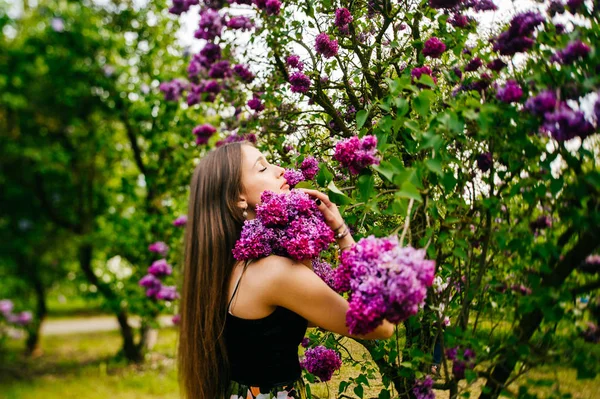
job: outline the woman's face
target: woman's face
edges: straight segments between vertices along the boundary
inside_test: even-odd
[[[247,203],[249,218],[254,218],[254,207],[260,203],[261,194],[267,190],[277,193],[285,192],[289,192],[290,188],[283,176],[285,169],[269,163],[257,148],[247,145],[242,145],[242,182],[244,189],[241,198],[240,207],[244,209]]]

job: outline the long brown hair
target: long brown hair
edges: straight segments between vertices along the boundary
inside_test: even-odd
[[[248,142],[228,144],[213,150],[203,157],[195,169],[191,182],[188,216],[185,241],[185,255],[182,288],[180,333],[178,354],[179,377],[182,396],[191,399],[208,399],[223,398],[229,381],[229,368],[223,332],[226,317],[229,281],[235,264],[232,250],[241,233],[244,218],[238,204],[242,189],[242,146]]]

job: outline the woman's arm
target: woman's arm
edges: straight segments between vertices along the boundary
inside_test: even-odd
[[[364,339],[388,339],[394,334],[394,325],[384,320],[382,324],[373,331],[363,336],[350,334],[346,325],[346,314],[349,308],[349,302],[332,289],[312,271],[300,263],[295,262],[291,259],[277,256],[270,256],[264,260],[265,270],[266,299],[271,305],[284,307],[298,314],[308,320],[310,324],[338,334],[350,337]]]

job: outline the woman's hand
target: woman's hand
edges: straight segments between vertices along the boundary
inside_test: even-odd
[[[331,202],[331,201],[327,195],[319,191],[311,189],[299,188],[297,189],[304,192],[315,199],[315,201],[319,209],[322,213],[324,217],[326,224],[333,230],[339,232],[340,228],[344,226],[344,221],[335,203]]]

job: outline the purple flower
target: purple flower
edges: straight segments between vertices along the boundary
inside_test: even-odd
[[[584,341],[592,343],[599,343],[600,341],[600,329],[596,323],[592,322],[588,322],[586,328],[581,334],[584,340]]]
[[[148,269],[148,273],[157,277],[159,277],[172,274],[172,267],[167,263],[166,259],[161,259],[152,263],[152,264]]]
[[[345,34],[349,33],[349,24],[354,20],[350,12],[347,8],[338,8],[335,12],[335,24],[338,29],[341,33]]]
[[[491,167],[493,163],[493,160],[492,155],[489,151],[478,155],[476,160],[478,169],[484,172],[488,171]]]
[[[317,260],[313,260],[312,263],[313,270],[327,285],[333,289],[335,289],[334,280],[334,270],[328,262]]]
[[[239,29],[243,31],[248,31],[254,28],[254,24],[250,18],[243,16],[233,16],[227,23],[227,27],[231,29]]]
[[[282,3],[278,0],[267,0],[265,4],[265,8],[267,15],[275,15],[279,14]]]
[[[454,377],[458,380],[463,379],[465,378],[466,364],[466,363],[460,360],[457,360],[453,362],[452,370]]]
[[[325,223],[322,214],[313,200],[302,191],[293,190],[289,193],[278,194],[268,191],[262,192],[261,203],[256,208],[256,218],[245,221],[241,237],[236,243],[233,253],[235,259],[240,260],[261,258],[273,254],[290,257],[296,260],[311,259],[316,257],[334,241],[333,232]]]
[[[255,134],[252,133],[244,135],[239,135],[234,133],[226,137],[225,139],[217,141],[215,145],[217,147],[219,147],[226,144],[234,142],[238,142],[247,141],[252,143],[256,143],[257,139]]]
[[[167,301],[172,301],[179,298],[179,295],[177,291],[175,286],[162,286],[158,292],[156,294],[156,299],[159,299]]]
[[[413,80],[414,81],[419,80],[420,77],[424,74],[431,76],[435,83],[436,82],[437,82],[436,78],[432,76],[432,72],[429,66],[424,65],[426,66],[418,67],[414,68],[411,72],[411,76]]]
[[[7,316],[7,315],[11,314],[14,307],[13,301],[6,299],[0,301],[0,313],[2,313],[6,318]]]
[[[579,8],[584,4],[584,0],[567,0],[567,6],[571,12],[572,14],[576,13]]]
[[[233,71],[246,83],[251,83],[254,79],[255,77],[253,73],[249,70],[247,66],[240,64],[233,66]]]
[[[501,101],[507,103],[515,102],[519,100],[522,96],[523,92],[520,86],[516,81],[512,80],[508,80],[504,87],[498,89],[496,97]]]
[[[180,324],[181,318],[180,314],[177,314],[172,317],[172,322],[174,325],[178,325]]]
[[[264,110],[265,108],[264,104],[261,102],[260,98],[256,97],[251,98],[247,103],[248,107],[256,112],[260,112]]]
[[[196,137],[196,144],[199,145],[207,144],[211,136],[217,131],[216,128],[209,124],[202,124],[204,125],[199,125],[194,128],[192,132]]]
[[[558,52],[554,58],[555,60],[559,60],[563,64],[567,65],[571,64],[577,60],[582,59],[588,56],[591,50],[590,47],[579,40],[578,40],[568,43],[566,47]]]
[[[526,101],[525,105],[525,109],[534,115],[539,116],[543,116],[545,113],[553,111],[556,107],[557,103],[557,99],[554,92],[550,90],[546,90],[541,92],[535,97],[531,97]]]
[[[472,21],[473,20],[469,17],[462,14],[457,13],[452,16],[452,17],[447,19],[447,22],[451,24],[453,26],[459,28],[464,28],[468,26]]]
[[[229,61],[224,60],[216,62],[211,66],[209,71],[208,76],[212,78],[226,78],[232,76],[232,72]]]
[[[424,47],[422,51],[423,55],[428,56],[432,58],[439,58],[443,53],[446,49],[446,45],[437,37],[433,37],[424,42]]]
[[[337,40],[331,39],[327,33],[324,32],[319,34],[316,38],[315,43],[315,48],[317,52],[322,55],[326,58],[330,58],[338,54],[338,45]]]
[[[473,9],[476,11],[494,11],[498,9],[497,7],[492,0],[478,0],[474,1]]]
[[[23,311],[18,314],[9,316],[8,321],[18,325],[23,326],[29,324],[33,319],[33,315],[31,311]]]
[[[530,227],[533,232],[537,231],[551,227],[552,223],[552,221],[550,217],[546,215],[541,215],[543,216],[540,216],[534,221],[530,223]]]
[[[527,287],[522,284],[515,284],[511,286],[511,290],[514,292],[516,292],[522,295],[529,295],[532,293],[531,289]]]
[[[149,245],[148,250],[151,252],[157,253],[163,256],[164,256],[168,253],[169,248],[165,242],[159,241]]]
[[[183,91],[186,89],[187,85],[182,81],[178,79],[174,79],[168,82],[164,82],[159,85],[159,90],[163,92],[164,94],[165,101],[178,101]]]
[[[286,180],[291,189],[301,181],[305,180],[304,176],[302,172],[294,169],[286,169],[284,173],[284,177]]]
[[[178,217],[173,221],[173,225],[176,227],[181,227],[186,225],[187,221],[187,216],[185,215],[183,215]]]
[[[463,75],[463,73],[459,67],[455,67],[452,69],[455,75],[460,79],[462,79]]]
[[[560,23],[556,23],[555,26],[556,33],[560,35],[561,34],[565,33],[566,28],[564,24]]]
[[[593,110],[597,125],[600,126],[600,93],[597,93],[598,97],[594,105],[594,109]]]
[[[301,170],[305,180],[312,180],[319,170],[318,161],[314,157],[308,156],[303,161],[300,166],[300,170]]]
[[[465,72],[472,72],[476,71],[481,67],[483,63],[481,59],[478,57],[476,57],[471,60],[468,63],[465,67]]]
[[[446,349],[445,353],[447,358],[450,360],[454,361],[457,357],[458,347],[452,347],[454,348],[450,348]]]
[[[431,376],[427,375],[424,379],[415,381],[415,385],[412,390],[414,395],[416,399],[435,399],[435,394],[432,390],[433,384],[433,380]]]
[[[336,370],[340,369],[342,364],[341,359],[338,353],[332,349],[328,349],[320,345],[305,351],[305,358],[301,361],[300,365],[309,372],[317,377],[322,382],[329,381]]]
[[[537,26],[544,22],[544,17],[538,12],[529,11],[517,15],[512,19],[508,30],[500,34],[496,39],[493,46],[494,50],[503,55],[513,55],[517,53],[526,51],[533,46],[534,40],[531,36]]]
[[[51,19],[51,26],[54,31],[59,33],[64,31],[65,27],[64,20],[61,18],[56,17]]]
[[[302,72],[304,65],[300,60],[300,57],[297,55],[289,55],[286,59],[286,64],[292,68],[295,68]]]
[[[147,274],[139,280],[139,285],[146,288],[146,296],[153,299],[160,290],[162,286],[161,282],[158,278],[151,274]]]
[[[487,67],[491,70],[497,72],[501,71],[501,70],[507,66],[508,65],[501,60],[502,59],[497,58],[487,63]]]
[[[202,49],[199,54],[195,55],[193,59],[197,62],[203,67],[208,68],[215,62],[220,59],[222,55],[220,46],[216,44],[208,42]]]
[[[176,15],[180,15],[188,11],[193,2],[190,2],[186,0],[173,0],[173,6],[169,8],[169,12]]]
[[[301,72],[296,72],[291,74],[289,78],[289,82],[291,83],[291,91],[295,93],[307,93],[310,87],[311,82],[309,77]]]
[[[356,136],[340,141],[336,146],[334,158],[344,166],[348,168],[352,174],[359,174],[361,170],[371,165],[379,165],[379,160],[376,155],[377,138],[371,135],[367,135],[360,139]]]
[[[397,237],[381,238],[370,236],[360,240],[356,245],[341,254],[340,266],[334,271],[334,285],[337,292],[350,291],[349,302],[350,306],[346,316],[346,323],[351,334],[365,334],[375,329],[385,318],[393,323],[398,323],[417,313],[426,296],[427,288],[431,286],[434,278],[435,262],[424,259],[425,251],[412,248],[399,246]]]
[[[309,338],[305,337],[304,337],[301,342],[301,346],[304,348],[308,348],[310,344],[310,342]]]
[[[206,8],[200,12],[201,18],[200,17],[199,28],[194,32],[194,37],[198,39],[204,39],[208,41],[213,41],[216,37],[220,37],[222,32],[223,26],[223,19],[218,12],[210,8]]]
[[[584,139],[595,131],[592,124],[586,120],[584,114],[580,111],[573,110],[567,105],[563,103],[555,111],[545,113],[544,118],[543,129],[550,133],[553,138],[560,142],[568,140],[578,136]]]
[[[455,7],[464,0],[429,0],[429,3],[430,7],[438,9],[450,9]]]

